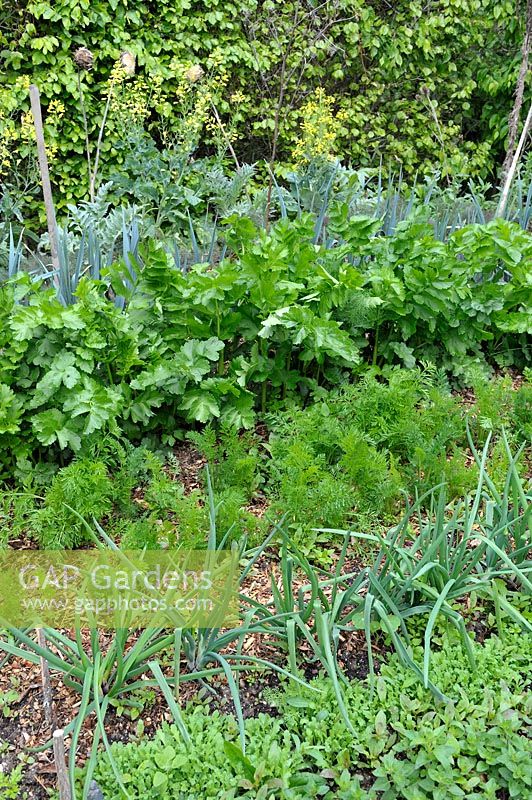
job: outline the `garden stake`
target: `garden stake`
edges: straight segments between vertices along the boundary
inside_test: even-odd
[[[59,800],[72,800],[72,796],[68,771],[66,763],[65,752],[64,732],[61,728],[53,732],[53,743],[54,757],[57,774],[57,782],[59,794]]]
[[[527,0],[525,31],[522,46],[522,52],[521,63],[515,93],[515,101],[508,122],[508,142],[506,154],[501,172],[502,177],[501,182],[503,185],[509,172],[515,152],[515,148],[517,137],[520,114],[523,102],[525,85],[529,69],[529,59],[532,46],[532,0]]]
[[[52,733],[56,726],[56,720],[50,676],[48,661],[41,657],[40,662],[43,699],[43,703],[46,721]],[[46,649],[46,640],[42,628],[36,628],[38,646],[42,649]]]
[[[59,263],[57,237],[57,228],[52,194],[46,150],[44,136],[39,88],[33,84],[29,88],[31,106],[34,122],[37,144],[38,157],[47,221],[53,270],[57,273],[59,269]]]

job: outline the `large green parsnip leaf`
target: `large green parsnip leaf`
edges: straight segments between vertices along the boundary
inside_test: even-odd
[[[30,403],[30,408],[34,408],[44,403],[51,398],[63,384],[68,390],[72,388],[77,384],[80,379],[80,373],[76,366],[77,359],[74,353],[68,351],[57,354],[53,359],[48,370],[43,377],[37,384],[35,388],[35,392]]]
[[[77,452],[81,445],[80,429],[76,430],[71,427],[67,416],[58,409],[52,408],[34,416],[32,424],[34,431],[36,432],[38,441],[45,445],[51,445],[57,442],[62,450],[68,447]]]
[[[88,435],[96,430],[102,429],[107,423],[112,423],[121,407],[122,397],[120,392],[110,388],[105,388],[92,379],[84,377],[83,382],[84,388],[66,401],[63,407],[64,412],[70,412],[73,418],[84,415],[84,434]]]
[[[220,408],[216,399],[212,393],[200,390],[196,391],[187,392],[181,402],[181,408],[188,412],[188,419],[204,423],[220,416]]]
[[[11,433],[16,433],[20,428],[20,421],[23,411],[23,406],[22,401],[18,398],[10,387],[0,382],[0,434]]]

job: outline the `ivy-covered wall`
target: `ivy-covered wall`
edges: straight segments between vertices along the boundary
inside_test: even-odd
[[[84,45],[94,53],[94,67],[81,75],[92,138],[96,135],[105,103],[107,82],[114,63],[125,48],[135,54],[141,76],[161,75],[163,91],[150,122],[171,131],[175,112],[181,101],[176,94],[176,63],[200,64],[212,74],[225,74],[225,81],[213,82],[216,107],[235,133],[235,149],[242,160],[253,161],[270,155],[278,108],[279,158],[289,160],[298,136],[301,106],[312,89],[322,86],[339,111],[338,154],[355,164],[389,162],[402,165],[407,172],[432,171],[437,164],[454,171],[488,176],[502,152],[518,67],[524,14],[523,0],[329,0],[162,0],[10,0],[0,12],[0,128],[4,135],[4,163],[9,142],[13,166],[29,144],[20,132],[20,115],[29,105],[27,88],[30,80],[39,84],[45,106],[56,100],[48,136],[57,155],[53,163],[54,181],[61,186],[63,203],[84,196],[87,183],[77,69],[71,57],[75,48]],[[104,145],[106,166],[114,159],[112,124]]]

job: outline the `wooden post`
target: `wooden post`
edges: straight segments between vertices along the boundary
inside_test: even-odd
[[[59,271],[58,243],[57,238],[57,228],[49,172],[44,136],[39,89],[36,85],[32,84],[29,88],[31,106],[34,122],[37,144],[38,159],[41,177],[49,237],[51,254],[53,269]]]
[[[61,729],[53,732],[53,743],[54,757],[57,773],[57,784],[59,792],[59,800],[72,800],[72,795],[65,755],[64,731]]]

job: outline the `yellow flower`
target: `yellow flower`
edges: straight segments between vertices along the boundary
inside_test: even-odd
[[[327,95],[322,87],[319,87],[301,108],[302,123],[301,128],[301,136],[293,151],[293,155],[296,161],[300,163],[308,162],[317,159],[334,160],[336,156],[336,143],[344,116],[341,111],[336,115],[333,109],[334,99]]]

